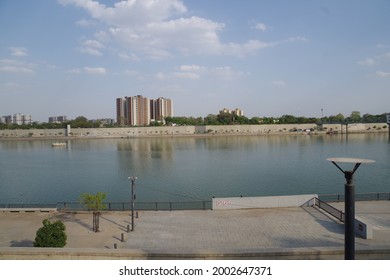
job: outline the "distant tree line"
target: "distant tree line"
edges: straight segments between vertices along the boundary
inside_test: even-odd
[[[67,121],[62,123],[41,123],[35,122],[30,125],[22,125],[12,124],[8,125],[6,124],[0,123],[0,129],[57,129],[66,128],[68,124],[69,125],[74,128],[89,128],[108,127],[112,127],[115,125],[106,124],[101,121],[97,120],[93,121],[94,120],[89,120],[85,117],[83,116],[79,116],[72,120]]]
[[[336,115],[327,116],[320,118],[289,115],[283,115],[280,117],[254,117],[250,118],[243,116],[238,116],[234,114],[224,112],[217,115],[210,114],[204,117],[165,117],[165,125],[171,126],[174,125],[182,126],[213,125],[243,125],[266,124],[293,124],[316,123],[386,123],[386,113],[378,115],[364,114],[362,117],[359,111],[354,111],[347,117],[340,113]],[[62,123],[38,123],[36,122],[30,125],[15,125],[17,124],[7,125],[0,122],[0,129],[29,129],[33,128],[38,129],[46,129],[65,128],[68,124],[75,128],[115,127],[115,125],[110,124],[106,124],[100,121],[92,121],[83,116],[80,116],[72,120]],[[152,122],[149,126],[162,126],[163,122]]]
[[[327,122],[331,123],[334,122],[355,123],[385,123],[386,121],[386,113],[385,113],[378,115],[364,114],[362,117],[359,111],[353,111],[348,117],[344,117],[343,114],[339,114],[334,116],[325,117],[321,118],[321,122]]]
[[[340,113],[334,116],[333,115],[324,117],[323,118],[307,117],[302,116],[298,117],[291,115],[283,115],[280,117],[256,117],[248,118],[244,116],[239,116],[229,113],[221,113],[217,115],[213,115],[211,114],[204,118],[200,117],[196,118],[192,117],[165,117],[166,125],[226,125],[271,124],[293,124],[316,123],[382,123],[386,122],[386,113],[378,115],[364,114],[362,117],[359,111],[354,111],[347,117]]]

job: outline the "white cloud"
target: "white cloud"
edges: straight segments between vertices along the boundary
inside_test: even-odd
[[[217,67],[210,69],[210,75],[215,77],[219,79],[226,80],[233,80],[243,75],[243,73],[239,71],[235,71],[229,66],[223,66],[221,67]]]
[[[34,73],[34,65],[30,63],[27,63],[22,61],[6,59],[2,59],[4,60],[0,60],[0,72],[13,73],[31,74]]]
[[[160,72],[156,74],[156,78],[159,80],[165,80],[166,79],[166,75],[164,73]]]
[[[139,72],[135,70],[125,70],[125,75],[130,76],[135,76],[139,75]]]
[[[82,43],[82,47],[78,48],[79,51],[83,53],[86,53],[90,55],[97,56],[101,56],[103,55],[100,50],[103,49],[104,49],[104,45],[98,41],[94,40],[86,40]]]
[[[360,61],[358,61],[358,64],[368,66],[372,66],[376,64],[376,63],[375,59],[371,58],[367,58],[367,59]]]
[[[59,0],[60,3],[64,5],[71,4],[82,8],[88,11],[92,18],[103,22],[109,25],[118,26],[124,26],[145,24],[149,22],[163,21],[169,18],[173,15],[185,13],[188,10],[180,0],[134,0],[122,1],[115,3],[113,7],[109,7],[96,1],[90,0]]]
[[[85,67],[81,69],[79,68],[70,69],[70,70],[66,72],[73,74],[80,74],[84,73],[89,74],[94,74],[103,75],[107,73],[107,71],[105,68],[101,67]]]
[[[27,56],[27,49],[22,47],[12,47],[10,48],[9,48],[11,52],[11,54],[12,56],[21,57]]]
[[[122,48],[118,53],[132,53],[137,57],[144,56],[154,59],[166,59],[178,55],[228,55],[241,57],[253,54],[262,49],[276,45],[281,42],[264,42],[257,40],[248,40],[244,43],[230,42],[222,42],[219,33],[225,28],[225,24],[208,19],[195,16],[187,17],[188,11],[182,0],[124,0],[116,3],[111,6],[107,6],[96,1],[88,0],[58,0],[64,5],[70,4],[85,9],[94,21],[98,21],[104,25],[104,29],[98,30],[94,35],[101,43],[110,44],[115,43]],[[94,55],[102,54],[99,48],[83,48],[84,52]],[[282,42],[291,42],[302,41],[304,37],[294,37]],[[267,25],[260,23],[255,28],[262,30],[267,30]]]
[[[102,67],[84,67],[84,71],[89,74],[106,74],[106,69]]]
[[[303,36],[296,36],[294,37],[289,37],[288,39],[280,41],[280,43],[284,43],[301,42],[307,42],[311,41],[307,38]]]
[[[178,68],[182,71],[196,71],[194,72],[203,71],[207,69],[207,68],[202,66],[196,65],[182,65]]]
[[[386,54],[379,55],[372,58],[367,58],[363,60],[359,61],[358,60],[358,64],[366,66],[372,66],[388,61],[390,58],[390,53],[384,53]]]
[[[275,80],[271,82],[274,86],[276,86],[283,87],[287,85],[286,82],[285,82],[281,80]]]
[[[118,54],[119,57],[125,60],[138,61],[141,59],[135,54],[133,53],[124,52],[122,52]]]
[[[255,29],[262,31],[266,31],[268,28],[266,24],[262,23],[257,23],[255,27]]]
[[[3,86],[10,87],[16,87],[20,86],[20,84],[13,82],[8,82],[3,84],[5,85]]]
[[[95,26],[97,23],[93,20],[89,20],[83,19],[78,21],[77,20],[76,25],[77,25],[81,27],[85,27],[86,28]]]
[[[383,78],[390,78],[390,72],[377,71],[376,73],[378,77]]]
[[[178,78],[182,78],[187,79],[196,80],[200,78],[200,75],[198,73],[188,72],[174,72],[173,75],[174,76]]]
[[[175,68],[179,71],[168,72],[166,73],[160,72],[156,74],[156,78],[160,80],[175,79],[183,79],[198,80],[204,78],[216,79],[223,80],[233,80],[243,75],[243,72],[233,70],[230,66],[225,66],[209,68],[204,66],[196,65],[182,65]]]

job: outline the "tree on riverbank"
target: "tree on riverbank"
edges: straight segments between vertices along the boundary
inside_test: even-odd
[[[106,205],[103,201],[106,197],[106,193],[99,192],[95,194],[96,195],[87,193],[85,194],[81,194],[81,200],[84,205],[86,205],[89,211],[93,211],[93,231],[98,233],[99,229],[99,218],[101,214],[101,212],[99,211],[106,209]]]
[[[64,247],[66,244],[67,236],[65,232],[66,228],[62,221],[59,220],[53,223],[52,223],[46,218],[43,222],[43,226],[37,231],[35,240],[33,244],[34,247]]]

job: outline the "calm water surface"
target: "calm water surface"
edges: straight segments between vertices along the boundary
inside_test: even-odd
[[[22,141],[0,141],[0,203],[54,203],[64,201],[78,201],[81,193],[107,192],[107,201],[116,202],[128,201],[130,197],[130,185],[129,176],[137,176],[136,187],[137,201],[175,201],[208,200],[213,197],[286,195],[316,193],[321,194],[343,193],[344,178],[342,173],[325,158],[332,157],[357,157],[374,159],[377,163],[361,166],[355,176],[356,192],[390,192],[390,144],[388,134],[361,134],[348,136],[336,135],[310,136],[306,135],[286,136],[236,136],[205,138],[194,137],[172,138],[98,139],[68,141],[67,148],[52,148],[51,141],[44,140]],[[353,166],[343,165],[343,168],[349,169]]]

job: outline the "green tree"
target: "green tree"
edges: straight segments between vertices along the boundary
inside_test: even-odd
[[[291,124],[298,123],[297,118],[295,116],[291,115],[284,115],[279,119],[280,121],[280,123],[285,124]]]
[[[230,125],[234,124],[235,117],[233,114],[229,113],[226,113],[224,112],[217,115],[217,117],[218,123],[224,125]]]
[[[360,112],[358,111],[352,111],[350,116],[347,118],[347,122],[349,122],[356,123],[361,122],[362,118]]]
[[[335,116],[331,115],[333,116],[329,116],[329,122],[334,123],[339,123],[344,122],[345,118],[343,114],[340,113]]]
[[[98,233],[99,229],[99,218],[101,214],[101,212],[99,211],[106,209],[106,205],[103,201],[106,197],[106,193],[98,192],[95,194],[91,194],[85,193],[87,194],[81,194],[81,202],[85,205],[86,205],[89,211],[93,211],[93,231]]]
[[[216,115],[210,114],[206,117],[205,117],[204,121],[205,125],[219,125],[220,123],[218,121],[218,116]]]
[[[35,240],[33,244],[34,247],[64,247],[66,244],[67,236],[65,232],[66,228],[62,221],[59,220],[53,223],[52,223],[46,218],[43,222],[43,226],[36,232],[36,236]]]

